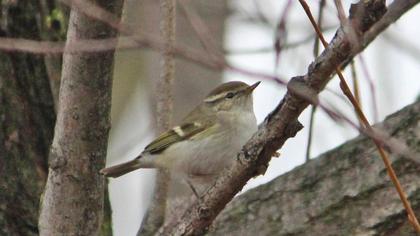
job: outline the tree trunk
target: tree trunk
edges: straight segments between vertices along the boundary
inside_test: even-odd
[[[216,219],[210,235],[363,235],[416,235],[409,222],[406,213],[394,187],[390,181],[383,163],[372,141],[364,136],[360,136],[328,152],[263,185],[257,187],[241,195],[230,203]],[[417,160],[417,162],[400,154],[392,154],[392,163],[417,215],[420,215],[420,111],[420,101],[413,104],[390,116],[382,123],[378,125],[394,138],[401,140],[410,148]]]
[[[37,221],[39,209],[39,200],[47,175],[48,150],[53,136],[53,129],[55,120],[54,105],[44,61],[42,56],[16,52],[6,52],[0,51],[0,186],[0,235],[38,235]],[[7,3],[3,1],[1,5],[2,16],[0,34],[6,37],[36,39],[40,39],[42,33],[39,27],[43,19],[39,17],[40,10],[37,1],[11,1]]]
[[[99,170],[104,167],[105,161],[110,123],[111,92],[114,51],[95,53],[70,53],[64,54],[62,76],[59,97],[59,107],[55,132],[50,154],[49,173],[43,199],[39,221],[40,235],[98,235],[102,220],[102,213],[104,205],[104,178],[99,174]],[[115,37],[117,32],[106,24],[85,15],[75,2],[70,16],[67,43],[81,39],[95,39]],[[121,12],[122,0],[111,1],[98,0],[92,2],[117,15]]]

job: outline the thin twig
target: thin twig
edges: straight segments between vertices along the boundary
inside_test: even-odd
[[[230,55],[242,55],[255,54],[268,53],[272,53],[276,50],[271,46],[266,46],[264,47],[259,48],[243,49],[226,49],[225,48],[224,53]],[[293,49],[303,45],[311,42],[316,35],[317,34],[310,34],[300,39],[293,42],[285,42],[282,47],[283,50]],[[323,28],[324,33],[325,32],[330,31],[337,28],[336,26],[327,26]]]
[[[338,13],[338,17],[342,28],[345,33],[348,40],[351,41],[352,45],[357,48],[360,47],[360,43],[357,35],[349,20],[348,20],[343,7],[341,0],[334,0],[335,5]]]
[[[156,91],[157,96],[156,103],[156,121],[157,131],[160,133],[170,129],[171,128],[173,104],[172,89],[175,77],[175,60],[172,48],[175,42],[176,12],[176,4],[175,0],[160,0],[161,17],[160,24],[161,35],[165,43],[163,50],[161,52],[162,56],[161,61],[161,72],[158,82],[157,80]],[[148,209],[144,220],[138,232],[138,235],[154,235],[159,228],[164,224],[167,202],[170,178],[169,170],[159,169],[157,173],[155,190],[151,204]]]
[[[351,73],[352,77],[353,87],[353,92],[356,100],[362,109],[359,86],[355,64],[354,60],[352,60],[350,64]],[[357,117],[358,118],[360,127],[363,127],[363,124],[361,120]]]
[[[224,56],[220,53],[214,42],[213,38],[207,26],[203,21],[199,15],[189,6],[191,1],[187,0],[179,0],[179,4],[182,10],[181,12],[184,13],[185,17],[188,21],[192,27],[200,42],[210,57],[211,57],[215,60],[224,60]]]
[[[342,4],[341,0],[334,0],[334,2],[336,6],[336,11],[337,9],[339,19],[342,25],[344,24],[342,23],[347,21],[347,19],[346,15],[344,9],[344,8]]]
[[[384,163],[387,169],[388,174],[390,177],[408,214],[408,218],[411,223],[416,231],[420,234],[420,226],[413,210],[405,194],[392,166],[390,162],[387,154],[382,147],[382,144],[377,140],[373,139],[373,140]],[[343,92],[348,98],[354,107],[355,111],[365,127],[368,132],[374,132],[369,122],[361,109],[359,104],[351,92],[350,88],[346,82],[344,77],[339,68],[336,68],[336,72],[340,80],[340,86]],[[324,47],[328,49],[328,44],[313,17],[311,13],[310,9],[305,0],[299,0],[302,6],[310,21],[318,35]]]
[[[211,69],[220,70],[227,69],[240,74],[249,75],[264,79],[274,80],[276,83],[285,84],[288,82],[282,80],[277,76],[254,72],[242,69],[228,63],[222,58],[218,58],[218,60],[213,60],[200,51],[192,49],[184,45],[177,44],[173,44],[170,50],[172,54],[188,60],[197,64]],[[132,35],[133,33],[129,26],[116,20],[117,18],[109,12],[87,1],[75,0],[59,0],[67,5],[75,8],[88,16],[101,21],[118,30],[122,35]],[[134,39],[137,44],[148,47],[152,49],[162,51],[165,47],[165,43],[159,39],[147,34],[139,34]]]
[[[317,108],[316,106],[312,105],[311,107],[311,111],[309,124],[308,135],[307,145],[305,158],[305,162],[307,162],[310,160],[311,154],[311,149],[313,134],[314,121],[315,115]]]
[[[261,2],[258,0],[254,0],[253,2],[252,0],[255,10],[256,8],[256,13],[257,17],[255,17],[263,23],[269,26],[273,25],[270,21],[269,19],[263,11],[262,7],[261,6]],[[265,3],[263,4],[269,4],[269,2]]]
[[[79,39],[67,43],[63,41],[51,41],[16,38],[0,37],[0,50],[12,52],[17,51],[36,54],[61,54],[65,51],[70,53],[81,52],[97,52],[117,50],[129,50],[134,49],[151,48],[158,51],[158,49],[148,45],[149,39],[144,37],[141,35],[132,35],[130,36],[121,36],[117,38],[97,39]],[[262,53],[273,53],[274,51],[273,46],[267,46],[265,47],[250,49],[237,49],[239,50],[227,49],[223,50],[224,54],[233,55],[259,54]],[[292,49],[303,45],[312,41],[315,34],[311,34],[301,39],[294,42],[286,43],[283,46],[283,50]],[[185,47],[184,45],[176,44],[174,48],[179,48],[180,52]],[[183,57],[179,52],[175,52],[176,56],[180,56]],[[195,54],[198,54],[198,51],[189,49]],[[184,51],[180,53],[188,54],[188,51]],[[324,31],[326,31],[334,28],[330,27]],[[204,59],[204,54],[200,56]],[[115,44],[117,40],[119,44]]]
[[[378,104],[376,98],[376,91],[375,84],[370,74],[367,66],[363,56],[361,53],[358,57],[361,65],[364,76],[362,77],[365,78],[368,83],[370,91],[371,97],[371,101],[373,109],[373,120],[375,123],[379,121],[379,115]]]
[[[308,136],[306,154],[306,161],[307,163],[310,159],[311,154],[310,154],[312,142],[313,135],[314,121],[316,110],[317,110],[315,105],[312,105],[311,108],[310,120],[309,125]],[[326,4],[326,0],[321,0],[319,3],[318,14],[318,18],[317,22],[319,26],[320,29],[322,29],[322,22],[324,10]],[[319,53],[319,38],[315,35],[314,45],[313,52],[314,58],[318,57]]]
[[[287,35],[286,22],[288,18],[287,17],[290,11],[291,6],[293,2],[292,0],[288,0],[283,10],[280,18],[278,23],[276,27],[274,44],[275,54],[275,72],[277,72],[278,65],[279,63],[280,55],[282,51],[283,47],[287,39]]]

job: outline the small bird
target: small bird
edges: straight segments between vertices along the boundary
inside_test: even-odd
[[[250,85],[237,81],[231,81],[223,84],[216,88],[207,95],[203,101],[184,118],[181,124],[163,133],[145,147],[144,151],[137,157],[133,160],[117,165],[102,169],[100,173],[108,177],[118,177],[140,168],[164,168],[176,173],[181,173],[190,176],[213,176],[218,174],[225,168],[231,165],[235,159],[236,155],[257,129],[257,125],[253,107],[252,91],[258,86],[260,82]]]

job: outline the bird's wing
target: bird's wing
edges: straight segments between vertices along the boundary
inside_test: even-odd
[[[163,151],[171,145],[189,138],[202,132],[206,130],[214,124],[209,123],[203,124],[199,122],[189,122],[175,127],[170,130],[163,133],[148,145],[146,147],[143,153],[157,154]]]

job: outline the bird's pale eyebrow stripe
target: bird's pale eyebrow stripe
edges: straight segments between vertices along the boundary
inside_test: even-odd
[[[181,137],[184,137],[185,135],[185,134],[181,127],[179,126],[177,126],[173,128],[173,131],[178,135]]]
[[[213,95],[209,97],[208,97],[203,101],[207,102],[213,102],[225,97],[226,95],[226,93],[223,93],[219,94]]]

